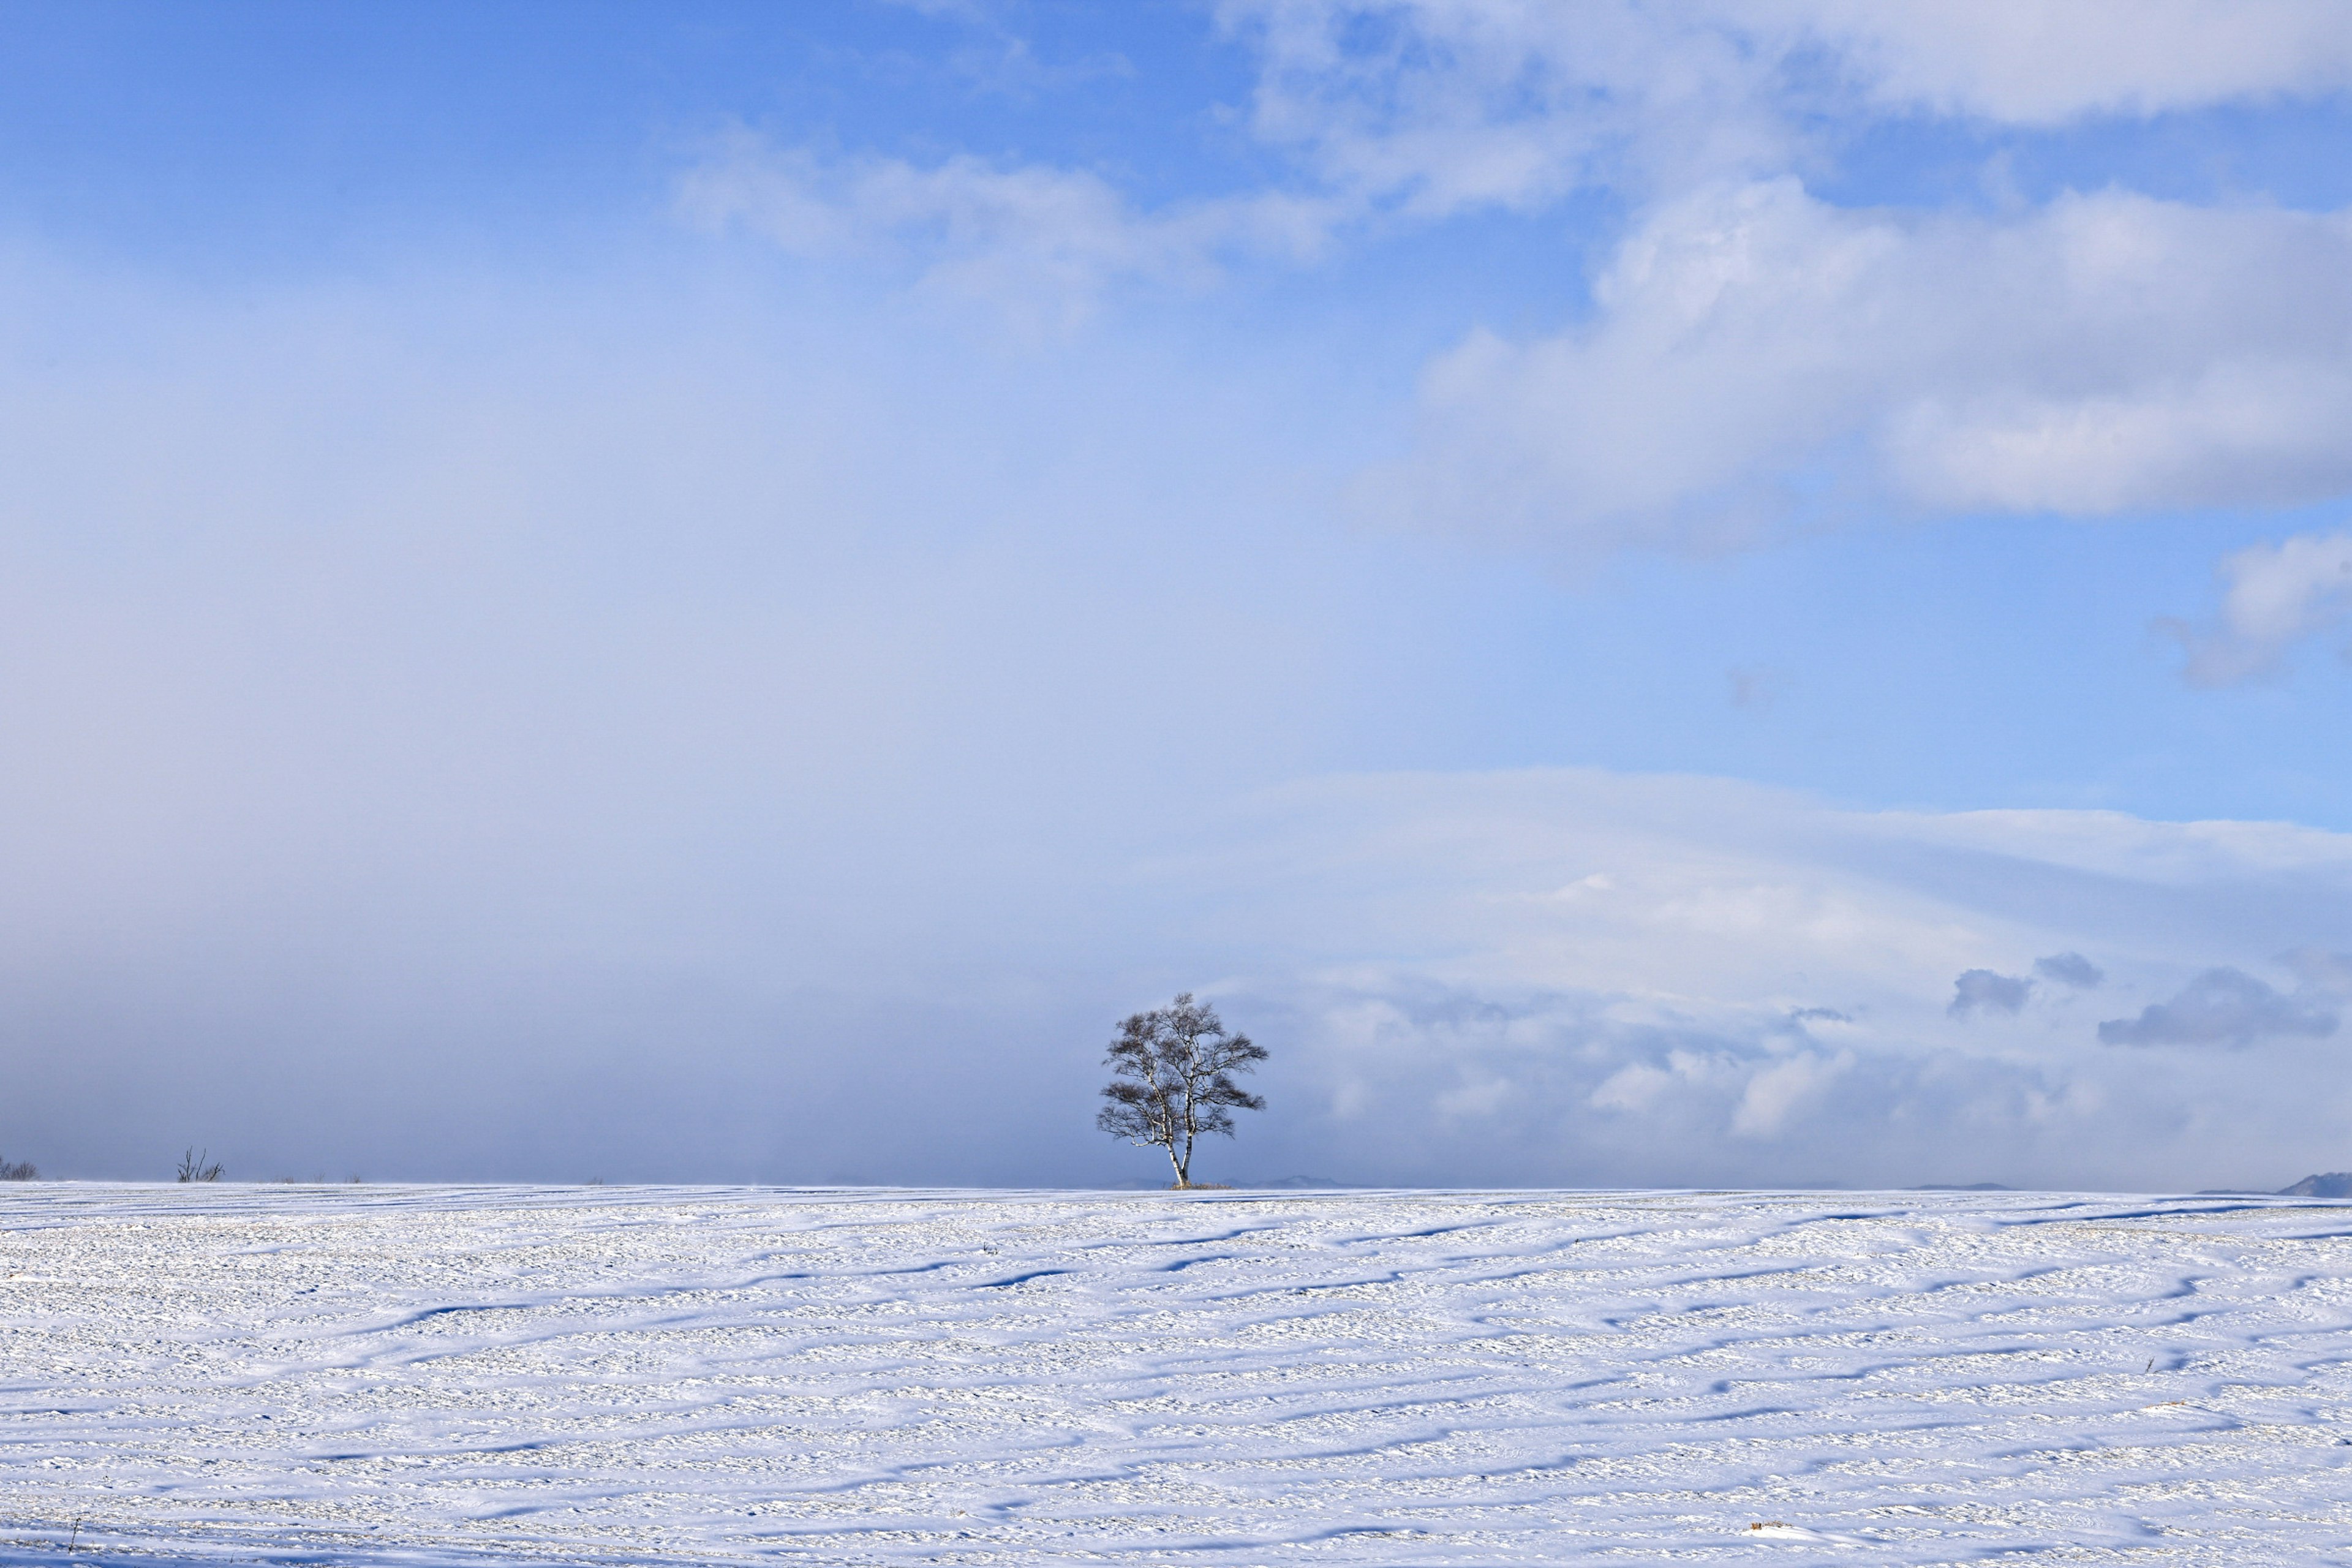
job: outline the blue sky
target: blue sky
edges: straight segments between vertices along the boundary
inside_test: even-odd
[[[245,1174],[1099,1182],[1150,1173],[1087,1126],[1096,1057],[1118,1015],[1193,987],[1274,1047],[1271,1112],[1229,1152],[1230,1174],[1432,1182],[2005,1182],[2193,1187],[2352,1164],[2333,1066],[2352,982],[2352,24],[2325,4],[1674,7],[1327,0],[1101,5],[841,3],[799,6],[0,6],[0,433],[9,959],[0,1148],[67,1173],[141,1175],[194,1140]]]

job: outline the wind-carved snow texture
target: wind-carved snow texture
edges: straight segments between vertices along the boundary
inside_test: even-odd
[[[1087,1194],[625,1190],[42,1187],[0,1195],[5,1405],[0,1561],[66,1562],[1037,1563],[1975,1563],[2030,1554],[2062,1563],[2323,1564],[2352,1547],[2352,1208],[2279,1200],[2123,1200],[2021,1194]]]

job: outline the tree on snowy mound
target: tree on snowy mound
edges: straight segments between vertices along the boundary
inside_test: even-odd
[[[1264,1100],[1239,1088],[1231,1074],[1250,1071],[1269,1054],[1244,1035],[1228,1033],[1212,1005],[1198,1004],[1190,993],[1179,994],[1171,1006],[1131,1016],[1125,1020],[1105,1059],[1115,1078],[1101,1092],[1107,1103],[1097,1117],[1099,1129],[1137,1144],[1160,1147],[1169,1154],[1179,1188],[1190,1187],[1189,1171],[1197,1137],[1212,1133],[1234,1136],[1233,1109],[1263,1110]]]

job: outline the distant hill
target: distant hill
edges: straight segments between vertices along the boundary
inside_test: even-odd
[[[1915,1191],[1930,1192],[1948,1191],[1955,1192],[1989,1192],[2015,1190],[2003,1184],[1993,1182],[1980,1182],[1972,1184],[1927,1184],[1910,1189]]]
[[[2338,1172],[2310,1175],[2289,1186],[2279,1190],[2277,1195],[2335,1198],[2352,1198],[2352,1172]]]

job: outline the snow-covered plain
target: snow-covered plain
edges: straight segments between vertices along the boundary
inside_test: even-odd
[[[0,1193],[0,1562],[1418,1563],[1704,1562],[2336,1563],[2352,1544],[2352,1206],[2305,1201],[1985,1194],[1097,1194],[651,1189],[57,1186]]]

